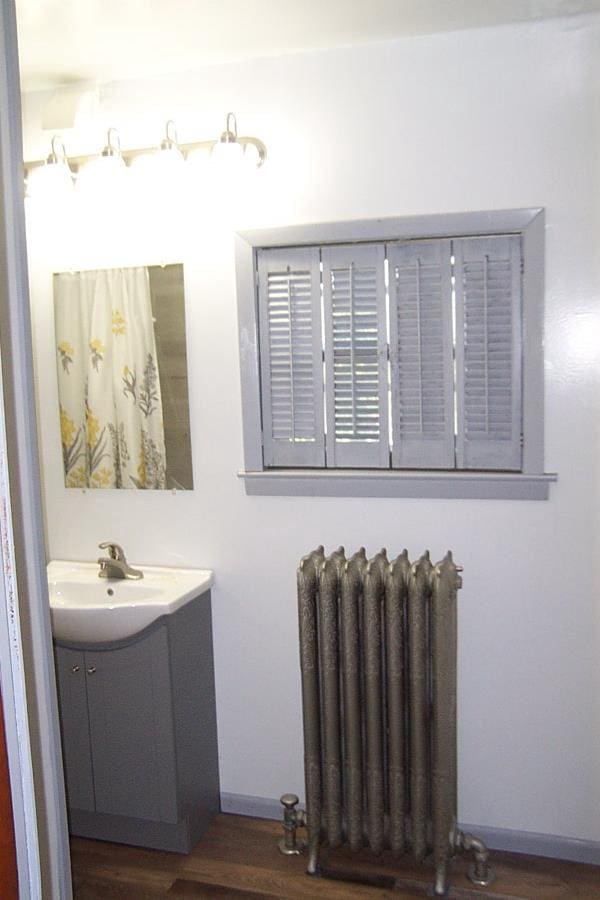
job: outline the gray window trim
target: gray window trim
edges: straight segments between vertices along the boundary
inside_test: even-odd
[[[520,209],[313,224],[238,232],[235,237],[244,454],[244,471],[240,472],[248,494],[307,496],[358,496],[547,499],[550,482],[558,480],[556,474],[544,473],[543,452],[544,424],[543,411],[544,391],[543,374],[544,248],[545,220],[543,207]],[[255,274],[255,253],[257,248],[462,236],[520,233],[523,247],[523,408],[524,446],[522,473],[441,472],[314,470],[265,470],[263,466],[258,335],[258,317]]]

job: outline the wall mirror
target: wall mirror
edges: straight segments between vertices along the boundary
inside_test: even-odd
[[[60,422],[65,484],[66,488],[193,489],[188,393],[183,265],[167,265],[54,273],[54,302]]]

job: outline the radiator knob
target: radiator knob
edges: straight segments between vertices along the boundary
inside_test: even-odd
[[[285,794],[281,796],[280,801],[284,807],[284,819],[283,824],[284,832],[284,836],[279,843],[279,848],[282,853],[286,855],[298,855],[304,847],[304,842],[298,841],[296,836],[297,828],[304,823],[304,813],[298,812],[295,808],[299,801],[298,796],[293,794]]]
[[[280,801],[286,809],[291,810],[297,805],[299,801],[299,796],[292,794],[285,794],[281,796]]]

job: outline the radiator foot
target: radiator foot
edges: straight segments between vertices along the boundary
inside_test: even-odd
[[[449,881],[446,867],[436,872],[435,881],[433,887],[433,897],[446,897],[449,895],[450,883]]]
[[[286,855],[298,855],[305,849],[306,843],[297,839],[297,828],[304,825],[304,812],[295,810],[295,808],[299,801],[298,795],[290,794],[285,794],[279,799],[284,807],[284,819],[283,823],[284,835],[278,844],[280,852]]]
[[[486,845],[480,838],[468,833],[458,832],[457,837],[457,848],[472,852],[474,858],[467,872],[468,877],[473,884],[484,887],[489,886],[495,879],[495,874],[493,869],[489,863],[489,851]]]
[[[308,852],[309,850],[307,869],[307,874],[314,876],[320,876],[321,873],[319,863],[319,839],[318,838],[309,843]]]

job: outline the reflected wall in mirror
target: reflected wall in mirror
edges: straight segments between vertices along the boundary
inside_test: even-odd
[[[193,488],[188,396],[183,265],[182,264],[55,273],[54,278],[54,302],[61,437],[66,488],[188,489]]]

